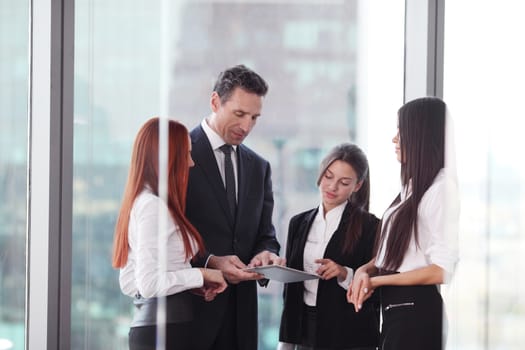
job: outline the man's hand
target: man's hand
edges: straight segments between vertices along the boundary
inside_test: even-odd
[[[260,274],[253,272],[248,272],[243,270],[248,267],[235,255],[230,255],[228,256],[211,256],[208,263],[209,267],[221,270],[225,279],[230,283],[234,284],[238,284],[239,282],[251,280],[258,280],[263,278],[264,276]]]
[[[268,265],[279,265],[284,266],[286,262],[286,259],[280,257],[273,253],[269,251],[262,251],[252,258],[252,259],[249,265],[250,267],[254,267]]]

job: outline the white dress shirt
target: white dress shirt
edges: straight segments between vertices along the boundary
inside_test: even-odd
[[[179,228],[174,221],[165,202],[146,188],[136,197],[131,211],[128,232],[128,238],[129,250],[127,263],[120,271],[119,281],[122,292],[127,295],[133,297],[138,293],[145,298],[167,296],[190,289],[203,287],[203,277],[199,269],[191,267],[190,263],[186,258],[182,236]],[[160,270],[158,258],[159,254],[158,238],[159,224],[159,215],[167,215],[167,259],[164,270]],[[193,251],[196,251],[196,243],[192,240]]]
[[[221,176],[223,180],[224,186],[226,186],[225,179],[225,154],[219,148],[226,143],[219,134],[216,133],[208,124],[207,120],[203,119],[201,125],[210,143],[214,153]],[[237,159],[236,153],[237,151],[237,145],[232,145],[233,149],[231,156],[232,160],[235,179],[236,195],[238,199],[238,182]]]
[[[408,249],[397,272],[405,272],[435,264],[445,270],[445,281],[451,278],[458,260],[457,236],[459,217],[459,204],[457,196],[451,192],[445,177],[445,172],[443,168],[436,176],[433,183],[425,193],[420,201],[418,209],[418,245],[413,236],[409,244]],[[411,185],[400,192],[401,202],[386,210],[382,222],[385,223],[395,209],[399,207],[411,194]],[[378,268],[384,266],[386,244],[385,240],[377,256],[375,264]],[[386,230],[386,240],[390,239],[390,231]]]
[[[344,210],[348,202],[345,202],[340,205],[330,210],[324,215],[324,208],[322,202],[319,206],[318,212],[311,226],[304,249],[303,257],[304,271],[315,274],[320,265],[314,260],[323,258],[327,246],[331,238],[338,227]],[[304,291],[303,296],[305,304],[311,306],[316,306],[316,299],[319,279],[313,279],[304,281]],[[353,277],[353,270],[348,267],[344,267],[347,271],[347,277],[344,281],[338,279],[338,283],[342,288],[347,289]]]

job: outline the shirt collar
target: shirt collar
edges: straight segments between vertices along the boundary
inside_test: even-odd
[[[220,147],[226,143],[218,133],[210,127],[208,123],[207,118],[204,118],[201,123],[201,127],[202,127],[210,143],[212,148],[214,151],[219,149],[219,147]],[[237,145],[232,145],[232,146],[235,152],[237,149]]]
[[[323,215],[324,211],[324,207],[322,202],[320,203],[318,213],[316,217],[316,220],[324,220],[328,221],[337,219],[338,220],[340,219],[346,206],[349,203],[346,201],[334,208],[333,208],[326,213],[326,217],[324,219]]]

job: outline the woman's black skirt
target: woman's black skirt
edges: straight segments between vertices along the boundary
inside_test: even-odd
[[[443,309],[443,301],[437,287],[433,284],[423,286],[386,286],[381,288],[381,306],[383,319],[380,344],[382,350],[442,350],[444,343],[443,327],[445,316]]]

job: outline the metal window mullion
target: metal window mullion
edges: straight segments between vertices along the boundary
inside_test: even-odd
[[[70,349],[71,256],[72,200],[73,91],[74,0],[32,0],[31,4],[30,45],[30,61],[28,187],[27,276],[26,319],[26,349]]]
[[[445,0],[406,0],[405,5],[405,76],[404,101],[406,102],[415,98],[425,96],[432,96],[443,97],[443,69],[444,31],[444,10]]]

